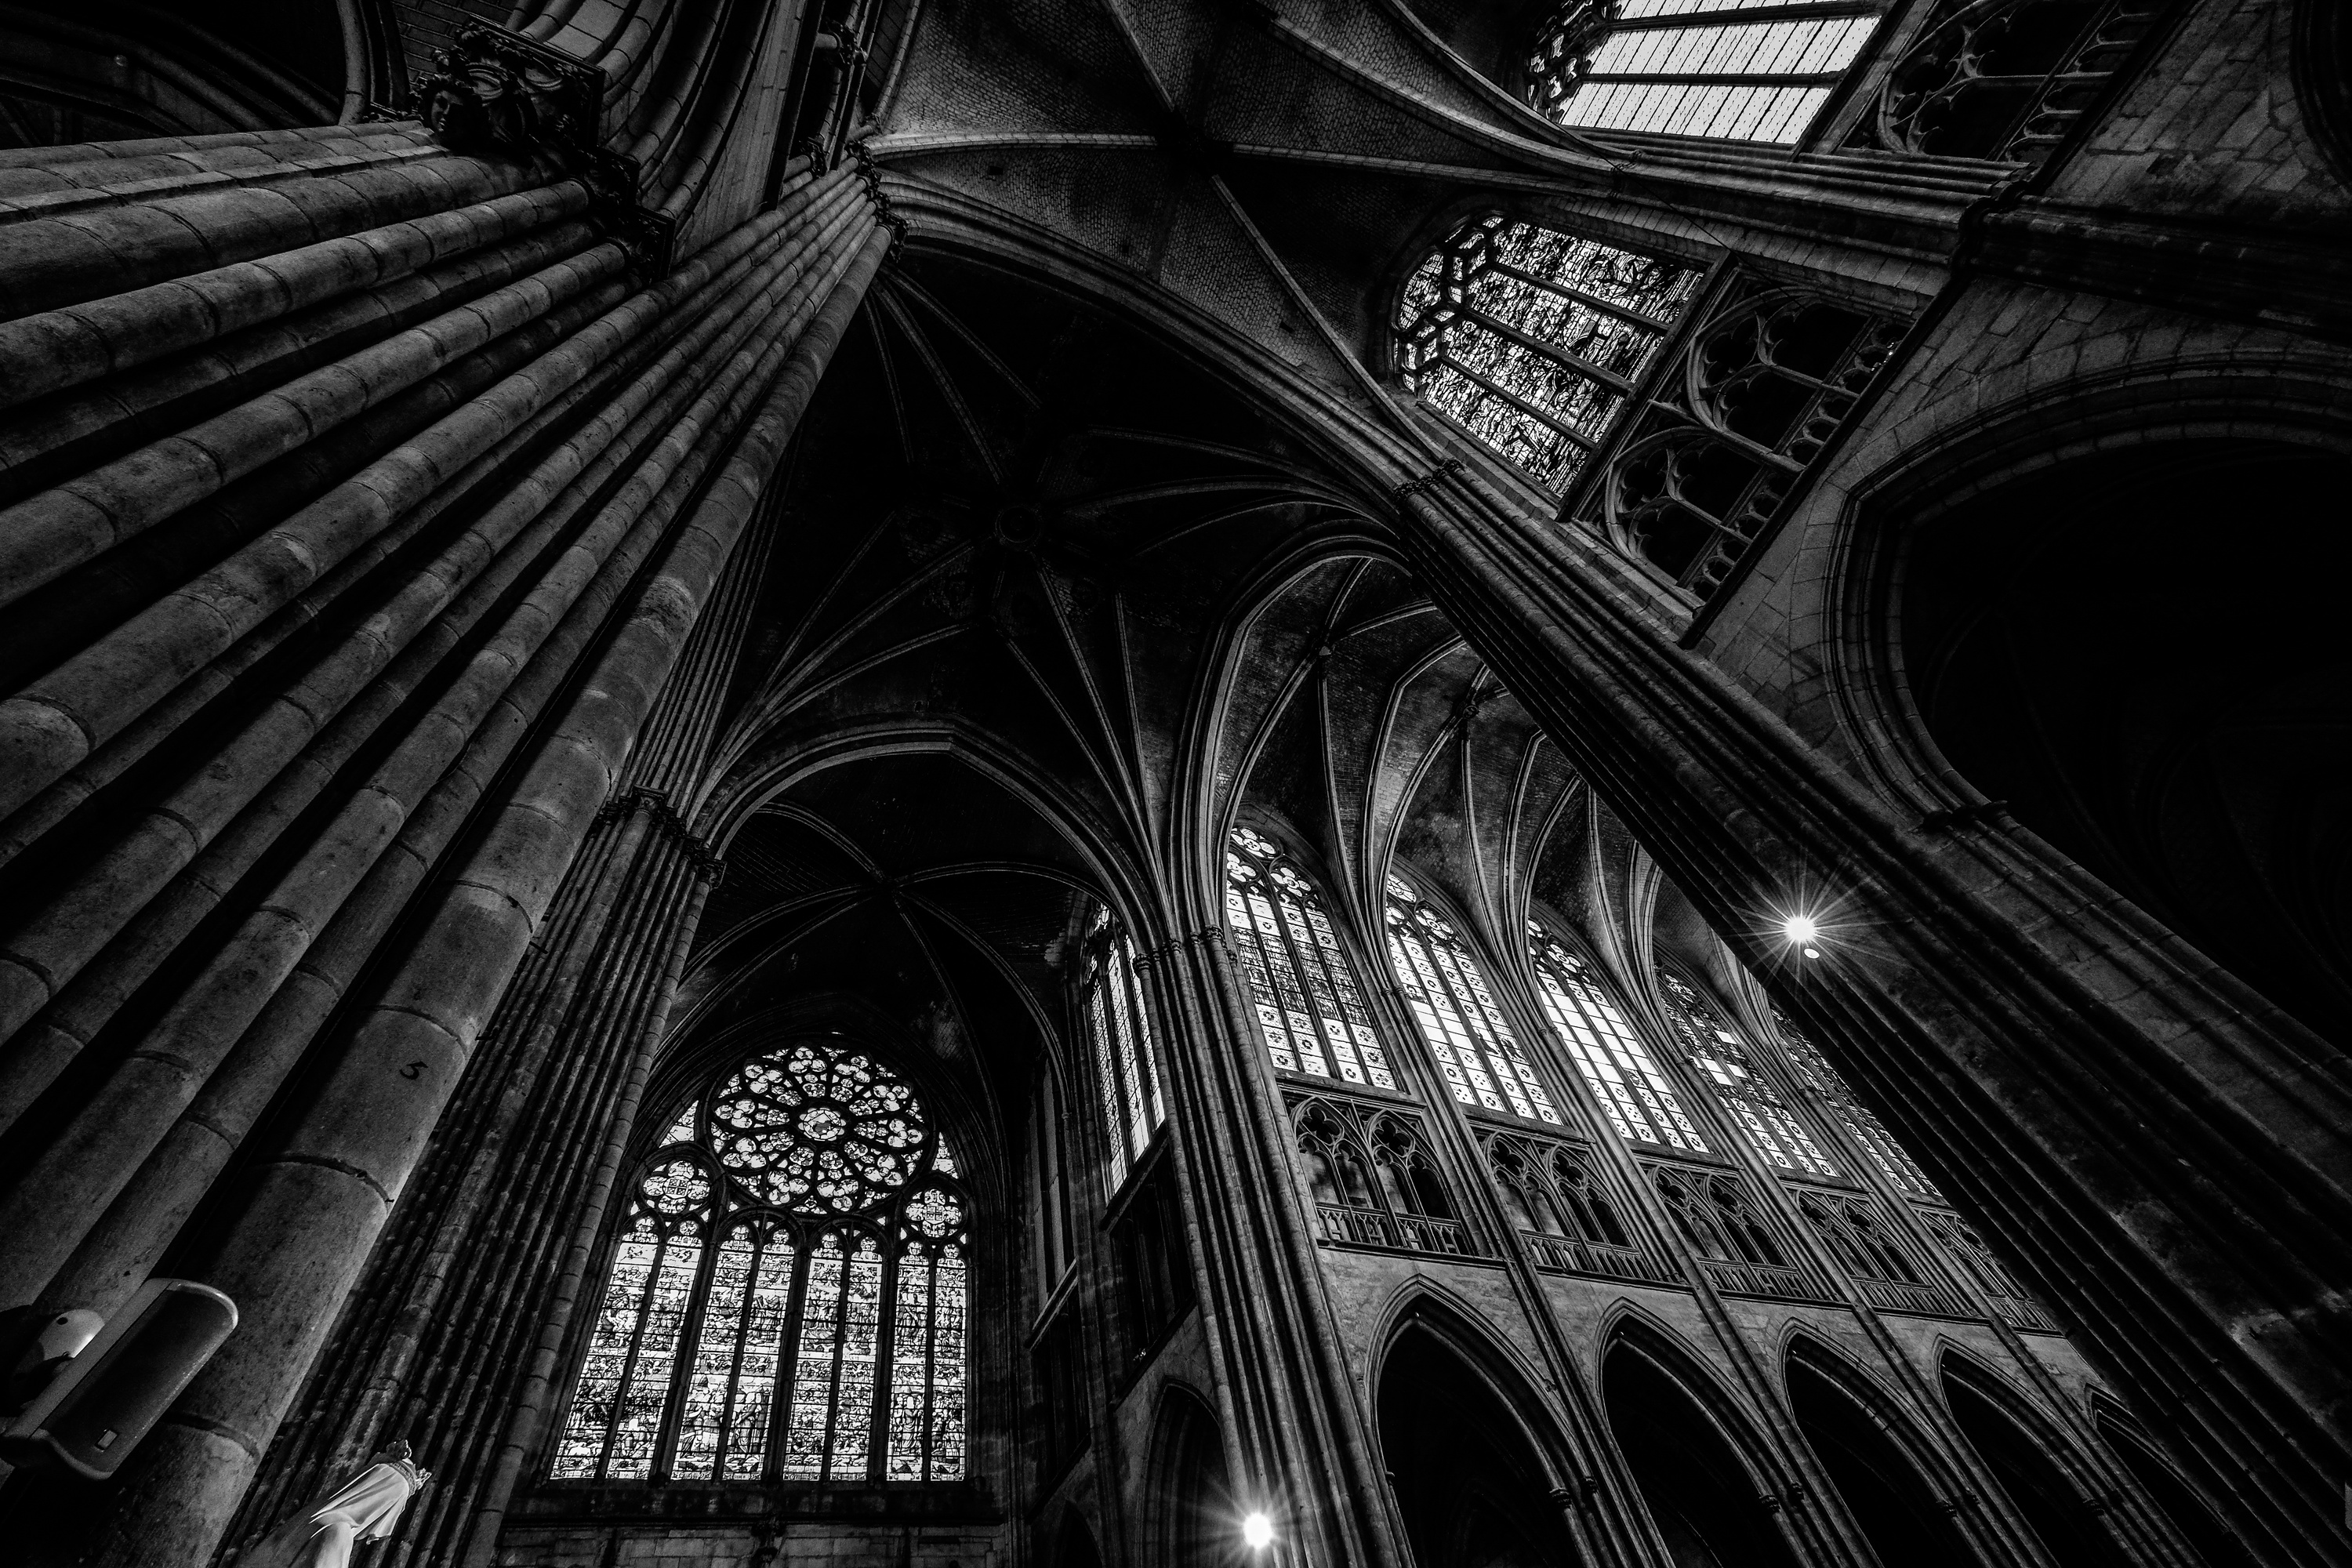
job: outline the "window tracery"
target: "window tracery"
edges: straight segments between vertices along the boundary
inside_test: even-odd
[[[1083,981],[1086,1011],[1112,1152],[1107,1176],[1111,1191],[1118,1191],[1132,1162],[1142,1155],[1166,1113],[1150,1017],[1132,939],[1103,909],[1093,919],[1087,941]]]
[[[1497,1130],[1482,1132],[1479,1142],[1496,1178],[1506,1208],[1538,1267],[1624,1279],[1659,1280],[1667,1275],[1636,1242],[1620,1205],[1584,1147]]]
[[[1326,1237],[1349,1244],[1460,1255],[1471,1251],[1464,1228],[1455,1218],[1445,1183],[1417,1117],[1400,1111],[1362,1107],[1324,1098],[1302,1098],[1292,1102],[1297,1143]]]
[[[1560,0],[1539,27],[1528,64],[1528,100],[1536,110],[1561,125],[1780,143],[1796,142],[1862,51],[1885,6],[1874,0]]]
[[[1876,1205],[1864,1197],[1807,1190],[1798,1194],[1798,1210],[1871,1302],[1884,1310],[1948,1314],[1954,1306],[1932,1281]]]
[[[2057,1327],[1971,1226],[1954,1214],[1926,1209],[1916,1211],[1941,1249],[1990,1301],[1998,1314],[2016,1328],[2038,1331],[2058,1332]]]
[[[1348,960],[1340,949],[1318,893],[1297,867],[1265,837],[1244,826],[1234,830],[1226,858],[1226,902],[1234,949],[1275,1067],[1285,1071],[1390,1090],[1398,1089]]]
[[[1385,922],[1392,965],[1400,986],[1454,1100],[1496,1113],[1558,1125],[1562,1121],[1549,1091],[1504,1017],[1468,945],[1456,930],[1398,877],[1387,878]]]
[[[1689,1059],[1706,1080],[1725,1111],[1761,1157],[1780,1169],[1805,1175],[1833,1177],[1839,1173],[1799,1116],[1759,1069],[1745,1042],[1694,987],[1664,968],[1656,971],[1662,1005]]]
[[[775,1479],[856,1483],[961,1479],[964,1470],[969,1215],[952,1160],[908,1085],[866,1055],[827,1043],[800,1042],[742,1061],[677,1118],[637,1182],[608,1270],[605,1289],[563,1421],[551,1476],[556,1479],[723,1481]]]
[[[1645,1161],[1642,1162],[1676,1227],[1698,1258],[1700,1266],[1718,1289],[1747,1294],[1809,1300],[1818,1295],[1791,1260],[1783,1240],[1741,1181],[1730,1173]]]
[[[1467,224],[1422,262],[1404,288],[1396,323],[1402,379],[1407,389],[1556,494],[1565,494],[1699,288],[1700,269],[1494,214]]]
[[[1681,1104],[1676,1090],[1597,975],[1537,921],[1528,923],[1530,955],[1538,980],[1538,997],[1547,1018],[1616,1131],[1625,1139],[1706,1153],[1706,1147]]]
[[[1846,1082],[1817,1047],[1775,1005],[1771,1016],[1789,1058],[1801,1079],[1831,1107],[1843,1125],[1892,1186],[1906,1194],[1938,1204],[1944,1200],[1935,1185],[1874,1113],[1857,1100]]]

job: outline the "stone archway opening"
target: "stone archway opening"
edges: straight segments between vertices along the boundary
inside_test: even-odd
[[[1549,1470],[1527,1438],[1524,1426],[1480,1373],[1433,1333],[1416,1329],[1404,1334],[1388,1354],[1378,1386],[1376,1415],[1384,1461],[1417,1568],[1543,1568],[1580,1561],[1555,1505],[1547,1500],[1554,1486]]]
[[[1831,1479],[1854,1523],[1882,1563],[1914,1568],[1969,1568],[1974,1560],[1956,1533],[1951,1518],[1909,1454],[1864,1405],[1832,1376],[1798,1356],[1791,1356],[1787,1372],[1790,1406],[1803,1437]]]
[[[1682,1382],[1648,1354],[1621,1341],[1603,1359],[1602,1391],[1610,1426],[1675,1568],[1794,1568],[1794,1561],[1752,1477],[1715,1421]]]
[[[2083,1568],[2122,1568],[2125,1560],[2109,1534],[2091,1514],[2084,1500],[2043,1443],[1973,1373],[1957,1370],[1948,1360],[1942,1373],[1943,1390],[1956,1424],[2008,1500],[2055,1562]]]

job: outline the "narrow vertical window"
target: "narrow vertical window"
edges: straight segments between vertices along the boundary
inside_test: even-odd
[[[1850,1088],[1819,1049],[1775,1006],[1772,1018],[1791,1063],[1807,1086],[1822,1096],[1855,1142],[1893,1187],[1909,1195],[1937,1203],[1944,1201],[1937,1188],[1874,1113],[1857,1100]]]
[[[1148,1008],[1131,937],[1104,910],[1097,910],[1086,946],[1084,1004],[1110,1143],[1108,1182],[1113,1192],[1120,1185],[1132,1161],[1141,1155],[1165,1117],[1165,1104]]]
[[[1346,957],[1339,948],[1319,897],[1304,875],[1264,837],[1244,826],[1234,831],[1227,858],[1227,910],[1234,948],[1274,1066],[1284,1071],[1392,1090],[1398,1088]]]
[[[1529,105],[1561,125],[1782,143],[1797,141],[1867,42],[1883,5],[1878,0],[1789,0],[1760,5],[1757,0],[1561,0],[1539,26],[1528,66]]]
[[[1407,390],[1554,493],[1563,495],[1600,444],[1662,342],[1696,294],[1702,273],[1694,268],[1493,215],[1466,225],[1424,259],[1405,285],[1396,322],[1402,378]]]
[[[1528,931],[1539,1001],[1548,1020],[1616,1132],[1627,1140],[1703,1152],[1707,1149],[1679,1101],[1677,1092],[1614,1001],[1582,959],[1570,952],[1538,922],[1528,921]]]
[[[743,1060],[677,1116],[640,1179],[608,1268],[603,1301],[564,1417],[551,1479],[654,1482],[951,1480],[963,1476],[967,1226],[955,1163],[909,1087],[870,1058],[832,1043],[803,1042]]]
[[[1398,877],[1387,878],[1386,927],[1392,964],[1400,986],[1454,1099],[1460,1102],[1527,1120],[1559,1124],[1561,1120],[1551,1096],[1498,1008],[1469,946],[1455,929]]]
[[[1809,1175],[1833,1176],[1838,1173],[1798,1115],[1759,1071],[1745,1043],[1693,986],[1662,968],[1657,973],[1662,1003],[1690,1061],[1707,1080],[1720,1104],[1759,1155],[1780,1169]]]

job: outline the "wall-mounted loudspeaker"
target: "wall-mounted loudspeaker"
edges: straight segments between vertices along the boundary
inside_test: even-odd
[[[183,1279],[155,1279],[143,1285],[125,1308],[81,1348],[0,1432],[0,1458],[17,1467],[62,1466],[90,1479],[104,1479],[111,1475],[235,1329],[238,1314],[230,1298],[211,1287]]]

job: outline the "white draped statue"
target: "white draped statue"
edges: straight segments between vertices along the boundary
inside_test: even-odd
[[[428,1484],[431,1473],[415,1466],[407,1443],[396,1440],[342,1488],[282,1524],[236,1560],[237,1568],[349,1568],[357,1543],[387,1538],[397,1524],[408,1500]]]

